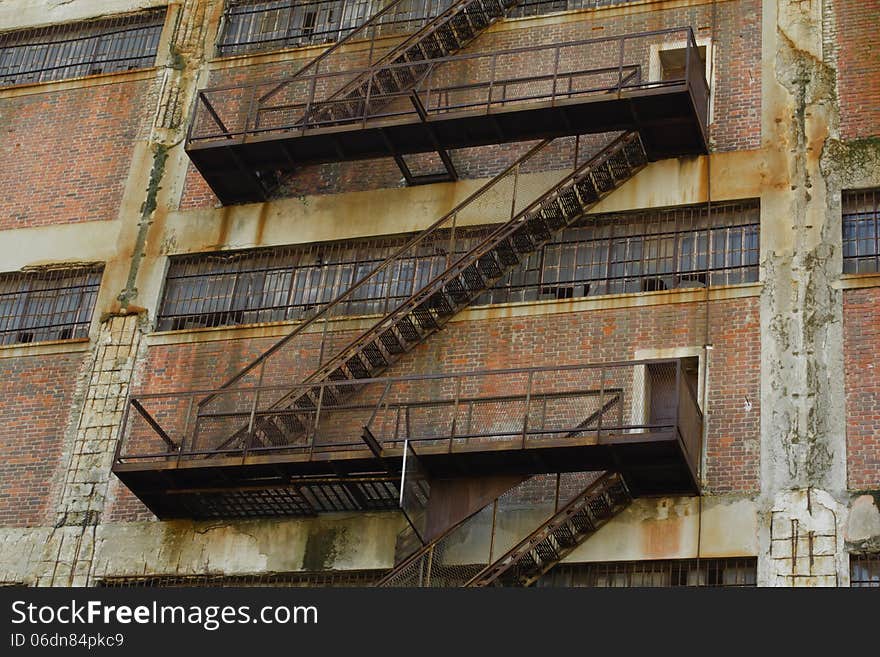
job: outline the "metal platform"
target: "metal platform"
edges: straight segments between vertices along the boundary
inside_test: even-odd
[[[638,130],[650,160],[706,153],[708,90],[698,50],[690,27],[622,36],[420,60],[419,84],[409,89],[399,78],[413,79],[413,62],[397,62],[370,69],[299,76],[293,84],[259,83],[246,86],[209,88],[200,93],[186,148],[189,157],[223,204],[267,200],[279,175],[301,165],[403,156],[520,141],[615,131]],[[651,59],[652,46],[674,38],[685,42],[683,71],[667,76]],[[524,58],[550,62],[549,69],[538,74],[516,75]],[[366,77],[358,92],[336,95],[333,90]]]
[[[264,517],[397,508],[406,443],[418,453],[419,461],[429,479],[506,474],[522,475],[609,470],[620,473],[634,496],[699,494],[699,467],[702,439],[702,415],[679,361],[643,361],[603,365],[488,371],[456,375],[400,377],[361,381],[350,402],[296,412],[299,423],[309,427],[299,443],[277,446],[262,444],[223,445],[219,438],[235,433],[234,427],[253,425],[262,414],[277,416],[277,411],[263,410],[253,400],[274,396],[271,387],[132,397],[113,472],[159,518]],[[194,400],[215,394],[211,413],[200,414]],[[219,412],[215,395],[226,395],[230,410]],[[502,388],[504,395],[490,393]]]

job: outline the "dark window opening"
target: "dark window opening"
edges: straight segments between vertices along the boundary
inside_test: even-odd
[[[0,33],[0,86],[57,80],[150,67],[154,65],[160,37],[164,26],[166,9],[155,10],[105,19]]]
[[[659,52],[660,68],[660,78],[662,81],[685,80],[687,72],[687,59],[688,49],[684,47],[664,49]],[[706,56],[707,50],[706,46],[698,46],[697,50],[699,57],[700,70],[705,76],[706,68]]]
[[[0,344],[25,344],[42,341],[61,340],[87,337],[103,269],[102,265],[76,268],[60,268],[0,274]]]
[[[880,188],[869,190],[856,190],[844,191],[842,195],[842,229],[843,273],[880,273]]]

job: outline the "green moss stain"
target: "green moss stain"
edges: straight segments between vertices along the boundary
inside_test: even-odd
[[[319,571],[333,568],[338,552],[339,546],[345,542],[347,531],[345,526],[330,526],[328,527],[315,527],[308,534],[303,561],[303,569],[307,571]]]
[[[135,284],[140,265],[143,258],[149,228],[152,223],[151,218],[158,205],[158,196],[168,157],[169,147],[158,143],[153,149],[153,163],[146,191],[146,196],[141,208],[137,235],[130,268],[125,287],[117,298],[120,302],[123,310],[136,299],[138,292]]]

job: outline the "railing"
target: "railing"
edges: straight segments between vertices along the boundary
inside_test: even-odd
[[[393,571],[376,583],[381,587],[445,587],[462,586],[549,519],[584,488],[600,478],[601,472],[536,475],[525,480],[461,521],[456,523],[427,545],[399,562]]]
[[[364,450],[364,435],[375,451],[400,454],[408,443],[423,457],[435,453],[593,444],[611,441],[635,441],[660,432],[679,443],[697,477],[702,443],[702,417],[693,389],[685,378],[680,360],[654,360],[599,364],[483,371],[457,374],[419,375],[351,381],[329,381],[295,386],[294,394],[320,388],[316,407],[280,410],[274,405],[279,395],[290,395],[291,386],[269,386],[223,390],[131,395],[117,452],[117,462],[148,463],[265,454],[279,454],[326,458],[338,451]],[[254,429],[265,419],[285,424],[289,436],[296,433],[296,440],[274,444],[263,430],[259,435]],[[209,393],[216,399],[211,412],[199,412],[197,402]]]
[[[224,132],[229,132],[217,109],[222,106],[215,102],[216,92],[226,92],[224,102],[237,102],[246,98],[248,118],[245,123],[250,123],[257,106],[268,102],[280,94],[297,94],[300,88],[299,81],[304,78],[306,73],[313,77],[318,76],[322,68],[326,71],[338,71],[350,65],[351,55],[346,53],[346,47],[351,41],[368,44],[355,60],[368,69],[382,62],[386,56],[400,46],[414,40],[422,29],[442,22],[461,8],[469,0],[392,0],[389,4],[377,11],[367,20],[350,30],[326,50],[316,57],[309,60],[292,75],[255,84],[216,87],[199,92],[198,101],[187,139],[191,141],[197,136],[195,127],[202,112]],[[360,20],[355,16],[350,16],[348,21]]]
[[[552,103],[586,100],[596,96],[686,84],[691,89],[701,120],[705,125],[708,89],[692,28],[687,27],[608,37],[451,56],[421,61],[427,68],[416,88],[378,94],[387,77],[414,67],[412,62],[389,62],[352,69],[318,72],[316,68],[283,80],[270,80],[243,85],[209,88],[201,92],[189,135],[190,143],[224,140],[244,141],[248,137],[272,134],[296,136],[318,128],[343,126],[362,127],[374,120],[417,121],[454,112],[490,112],[533,103]],[[686,42],[684,74],[679,78],[664,79],[661,65],[651,62],[652,52],[670,39]],[[363,78],[366,96],[338,95],[339,89]]]

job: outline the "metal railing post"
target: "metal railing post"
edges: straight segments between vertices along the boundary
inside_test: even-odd
[[[255,416],[258,405],[259,399],[265,368],[265,362],[260,367],[260,373],[258,379],[257,387],[254,393],[254,399],[251,408],[247,432],[247,438],[244,445],[243,452],[243,460],[247,456],[251,442],[254,440],[254,432]]]
[[[522,438],[522,447],[525,448],[527,438],[528,424],[530,409],[533,379],[534,372],[530,371],[528,377],[525,408],[523,421]]]
[[[456,375],[455,382],[455,389],[453,411],[451,425],[449,444],[448,452],[451,453],[453,449],[454,440],[456,435],[457,421],[457,417],[460,397],[461,385],[461,377]]]
[[[556,93],[556,89],[559,65],[561,51],[561,47],[557,46],[555,50],[555,55],[553,75],[552,81],[551,102],[551,106],[555,106]]]
[[[604,406],[605,376],[606,368],[603,366],[600,370],[600,382],[599,407],[599,414],[597,426],[597,443],[601,445],[601,437],[604,414],[603,410]]]
[[[185,421],[181,437],[178,453],[178,457],[177,462],[179,467],[186,444],[189,425],[194,403],[195,396],[190,393]]]

